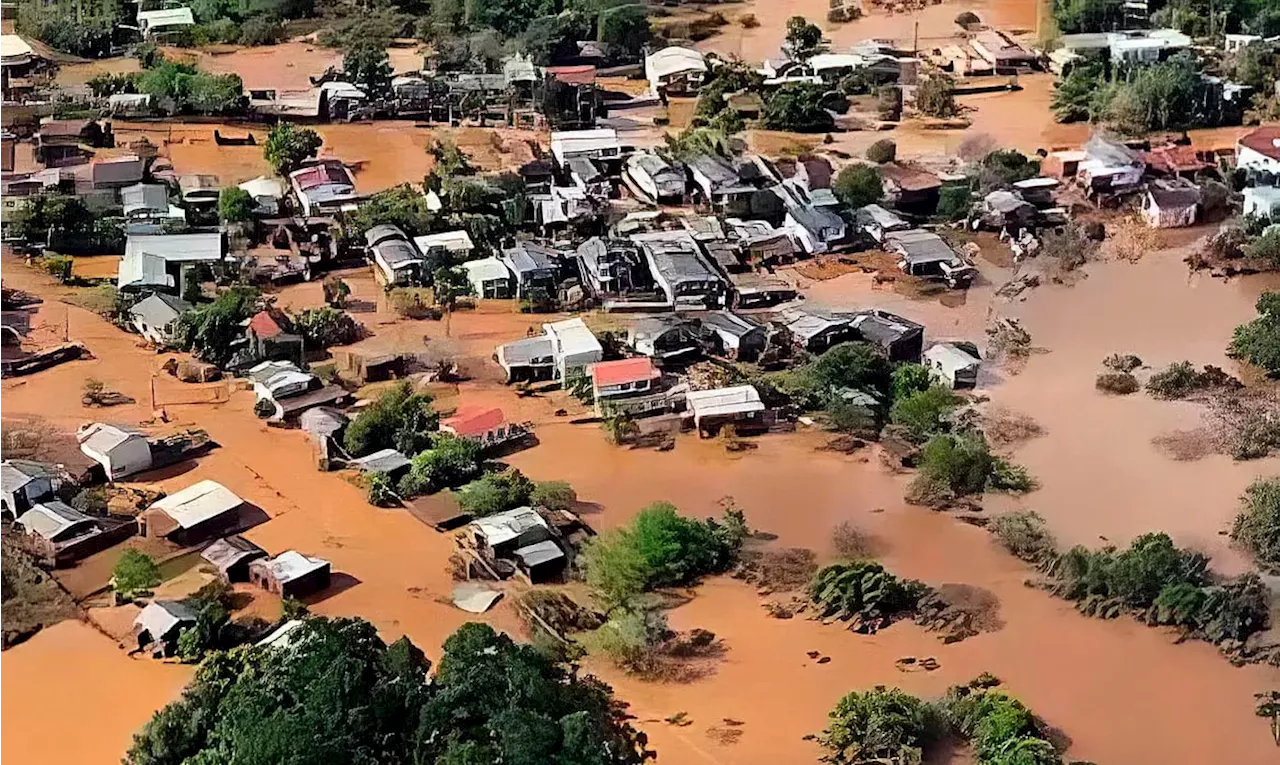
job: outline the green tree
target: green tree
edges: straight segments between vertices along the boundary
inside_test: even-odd
[[[973,204],[973,192],[968,185],[947,184],[939,190],[939,199],[937,207],[937,215],[945,220],[955,221],[961,220],[968,216]]]
[[[1007,187],[1017,182],[1035,177],[1039,174],[1039,161],[1028,158],[1015,149],[993,151],[985,155],[979,164],[979,186],[984,191]]]
[[[822,132],[831,130],[834,126],[834,119],[828,109],[847,108],[847,101],[842,94],[829,91],[824,85],[805,83],[787,83],[778,88],[766,102],[762,117],[763,127],[774,130],[801,132]]]
[[[1272,270],[1280,269],[1280,226],[1269,226],[1260,236],[1243,246],[1242,250],[1246,258],[1258,265]]]
[[[808,588],[808,596],[822,618],[836,618],[842,620],[857,618],[873,630],[877,624],[886,624],[903,615],[909,615],[917,609],[920,600],[930,589],[919,581],[901,579],[885,569],[881,564],[867,559],[830,564],[816,572]]]
[[[1085,121],[1098,122],[1106,112],[1110,97],[1115,92],[1108,85],[1103,64],[1096,62],[1088,62],[1074,66],[1065,77],[1059,78],[1055,84],[1051,105],[1056,121],[1062,123],[1068,123]]]
[[[630,56],[638,56],[653,36],[646,8],[640,5],[628,4],[602,10],[597,19],[598,41],[616,46]]]
[[[867,343],[853,342],[839,344],[830,348],[815,360],[783,374],[777,378],[778,387],[800,407],[809,410],[822,408],[832,395],[850,391],[864,391],[883,401],[889,397],[891,382],[891,368],[887,360]]]
[[[1280,375],[1280,293],[1265,292],[1257,299],[1256,306],[1259,316],[1251,322],[1239,326],[1235,329],[1232,341],[1228,347],[1228,354],[1234,357],[1243,359],[1261,368],[1273,376]]]
[[[947,430],[947,418],[961,404],[961,399],[950,389],[941,385],[933,385],[924,390],[913,392],[895,400],[890,411],[890,418],[893,423],[905,427],[912,437],[919,442],[924,442],[936,434]]]
[[[470,482],[482,473],[483,449],[478,442],[438,432],[431,439],[430,447],[413,457],[408,473],[400,479],[397,489],[402,496],[412,496],[431,493]]]
[[[1064,34],[1099,32],[1107,32],[1122,28],[1124,11],[1122,0],[1054,0],[1053,11],[1058,31]]]
[[[260,294],[255,288],[237,286],[220,293],[212,303],[201,306],[180,316],[175,344],[179,347],[193,352],[202,359],[218,366],[224,366],[231,360],[234,350],[233,342],[243,335],[242,322],[251,317],[259,310]]]
[[[1241,500],[1241,509],[1234,522],[1231,534],[1232,539],[1244,547],[1263,569],[1270,573],[1280,572],[1280,477],[1256,479],[1246,490]]]
[[[225,222],[232,223],[244,222],[252,219],[252,215],[257,206],[256,202],[248,191],[238,187],[226,187],[219,192],[218,209],[220,218]]]
[[[954,83],[949,76],[937,75],[922,80],[916,89],[916,108],[924,115],[936,118],[950,118],[956,116],[960,111],[954,97]]]
[[[385,47],[359,41],[344,51],[343,70],[348,80],[359,87],[371,98],[379,98],[389,93],[391,89],[391,81],[393,73]]]
[[[112,585],[115,592],[124,598],[129,599],[160,584],[162,580],[159,568],[151,557],[133,548],[126,548],[121,554],[113,568]]]
[[[457,495],[458,504],[466,512],[476,517],[482,517],[529,505],[534,483],[518,470],[512,469],[499,473],[490,473],[463,486]]]
[[[880,687],[870,691],[851,693],[843,697],[829,714],[829,724],[817,741],[828,751],[827,761],[851,765],[880,761],[919,762],[925,747],[931,743],[938,733],[938,726],[930,705],[898,689]]]
[[[436,216],[428,209],[426,197],[422,190],[407,184],[402,184],[375,193],[362,203],[357,210],[348,216],[346,228],[350,237],[357,237],[375,225],[386,224],[396,225],[410,236],[423,235],[434,230]]]
[[[927,390],[934,385],[934,378],[932,372],[926,367],[920,364],[905,363],[900,365],[893,370],[891,378],[891,391],[893,401],[897,401],[918,392]]]
[[[352,456],[363,456],[383,449],[394,448],[408,455],[416,454],[431,446],[431,434],[438,429],[438,415],[431,407],[431,398],[428,394],[415,391],[411,382],[406,380],[385,391],[371,404],[363,409],[348,426],[344,434],[344,447]]]
[[[793,16],[788,19],[786,27],[786,34],[783,46],[784,51],[793,59],[800,60],[806,60],[823,49],[823,37],[821,28],[810,22],[802,16]]]
[[[368,502],[372,505],[379,507],[391,507],[397,505],[398,501],[394,491],[394,484],[387,472],[377,471],[368,476],[367,495]]]
[[[297,169],[302,162],[315,157],[323,142],[318,133],[310,128],[299,127],[287,122],[281,122],[271,128],[264,146],[264,156],[269,165],[280,175],[287,175]]]
[[[855,164],[844,168],[837,174],[832,187],[835,194],[845,205],[855,209],[880,202],[884,195],[883,184],[878,170],[873,165]]]
[[[433,282],[433,295],[436,303],[444,310],[446,325],[446,336],[451,336],[451,317],[457,306],[459,298],[474,294],[468,273],[460,266],[439,267],[434,273]]]
[[[543,481],[537,482],[529,498],[530,504],[552,510],[572,510],[577,502],[577,493],[566,481]]]
[[[303,339],[305,346],[311,349],[323,350],[332,346],[351,344],[359,340],[364,334],[364,328],[349,314],[341,310],[326,306],[318,308],[308,308],[291,317],[296,331]]]

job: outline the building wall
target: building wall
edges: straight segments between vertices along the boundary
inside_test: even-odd
[[[103,465],[109,480],[114,480],[149,469],[151,465],[150,446],[145,437],[140,435],[134,435],[115,447],[109,454],[92,453],[86,452],[91,457]]]
[[[1258,171],[1265,171],[1273,173],[1280,173],[1280,160],[1274,159],[1243,145],[1238,145],[1237,158],[1237,167]]]

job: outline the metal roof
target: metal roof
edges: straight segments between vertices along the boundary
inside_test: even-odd
[[[602,353],[602,347],[594,335],[580,317],[542,325],[544,330],[554,343],[557,352],[561,355],[566,355],[588,353]]]
[[[477,519],[470,524],[477,534],[483,537],[490,547],[494,547],[519,539],[531,544],[547,538],[549,534],[548,525],[541,515],[529,507],[522,507]]]
[[[136,211],[145,210],[167,212],[169,208],[168,190],[166,186],[159,184],[144,184],[140,183],[120,189],[120,195],[124,213],[127,216]]]
[[[728,311],[715,311],[700,316],[702,325],[710,328],[719,334],[736,338],[740,338],[750,333],[764,331],[762,326],[747,318]]]
[[[77,436],[82,449],[88,449],[101,454],[107,454],[118,446],[133,438],[143,437],[141,433],[114,425],[102,423],[94,423],[79,430]]]
[[[555,343],[551,337],[545,335],[540,337],[525,338],[498,346],[497,351],[500,362],[509,367],[537,363],[550,363],[554,356],[555,350]]]
[[[137,20],[140,26],[147,28],[167,26],[194,25],[193,11],[187,7],[172,8],[137,12]]]
[[[699,391],[689,391],[686,395],[686,403],[696,418],[720,415],[743,414],[761,411],[765,408],[756,389],[750,385],[739,386]]]
[[[475,245],[468,233],[464,230],[452,231],[414,237],[413,242],[423,254],[434,248],[442,248],[451,252],[466,252],[474,249]]]
[[[561,254],[557,251],[533,242],[519,241],[515,246],[504,250],[502,254],[502,259],[511,270],[517,274],[524,274],[538,271],[557,270],[556,260]]]
[[[896,251],[910,264],[950,261],[957,257],[953,249],[937,234],[921,229],[911,229],[906,231],[892,232],[885,235],[885,243]]]
[[[461,266],[467,273],[469,280],[474,283],[481,283],[494,280],[511,278],[511,273],[499,258],[490,256],[485,258],[463,262]]]
[[[572,155],[598,152],[607,150],[620,151],[621,147],[616,130],[612,128],[597,128],[588,130],[552,132],[550,141],[552,154],[562,165]]]
[[[702,53],[694,49],[676,46],[671,46],[655,52],[646,57],[645,62],[646,75],[650,81],[660,78],[686,72],[707,72],[707,66],[705,57]]]
[[[28,460],[13,459],[0,462],[0,490],[7,494],[11,494],[36,479],[44,477],[53,478],[65,475],[65,470],[60,466]]]
[[[958,370],[976,366],[980,364],[980,360],[952,343],[938,343],[923,351],[923,357],[952,372]]]
[[[174,234],[140,235],[129,235],[126,240],[125,259],[142,255],[150,255],[159,257],[169,262],[206,262],[220,260],[223,254],[222,245],[222,233],[217,231]]]
[[[172,632],[184,624],[193,624],[198,616],[193,609],[179,601],[157,601],[149,602],[134,620],[134,627],[148,632],[153,640],[163,640],[169,637]]]
[[[478,407],[465,407],[458,410],[455,414],[440,421],[441,429],[447,428],[459,436],[469,436],[480,435],[503,424],[507,420],[502,410],[498,408],[483,409]]]
[[[184,313],[192,309],[192,305],[175,296],[162,293],[154,293],[130,308],[129,313],[130,317],[143,320],[147,325],[154,327],[162,327],[179,317]]]
[[[396,449],[386,448],[354,460],[350,463],[363,472],[378,472],[391,473],[408,467],[411,463],[410,459]]]
[[[650,357],[644,356],[640,357],[596,363],[590,366],[590,374],[596,386],[602,387],[658,379],[661,375]]]
[[[306,556],[296,551],[290,550],[270,559],[255,561],[252,565],[256,567],[264,567],[268,570],[275,581],[281,584],[285,584],[320,570],[330,568],[330,563],[325,560]]]
[[[211,480],[203,480],[164,498],[151,505],[149,510],[157,509],[167,514],[182,528],[189,529],[218,516],[231,512],[244,503],[242,499],[220,484]]]
[[[530,568],[553,561],[563,559],[565,555],[562,549],[553,541],[549,539],[515,549],[514,554],[526,567]]]
[[[214,542],[201,552],[201,558],[207,561],[224,573],[233,566],[245,560],[249,560],[267,556],[266,551],[239,535],[232,535]]]
[[[54,501],[36,504],[20,516],[17,522],[29,533],[33,533],[49,541],[57,541],[73,529],[96,526],[95,519],[60,501]]]

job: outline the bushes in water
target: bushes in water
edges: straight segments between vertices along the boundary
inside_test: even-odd
[[[1236,328],[1231,342],[1228,348],[1228,355],[1245,360],[1263,369],[1271,376],[1280,375],[1280,293],[1265,292],[1258,299],[1255,306],[1259,316],[1252,321]]]
[[[900,579],[877,562],[863,560],[829,565],[818,571],[809,587],[809,597],[818,607],[822,618],[834,617],[843,620],[857,619],[860,629],[873,631],[892,622],[896,617],[914,612],[921,598],[931,589],[920,581]]]
[[[934,435],[947,429],[946,425],[947,417],[961,404],[961,399],[951,389],[941,385],[933,385],[926,389],[911,393],[895,400],[890,411],[890,419],[895,424],[903,426],[915,441],[924,442]]]
[[[868,160],[878,164],[882,164],[895,161],[896,155],[896,143],[889,139],[882,139],[871,144],[866,151],[865,155]]]
[[[908,491],[907,498],[909,502],[933,506],[944,506],[955,498],[981,493],[986,490],[1024,492],[1033,490],[1036,484],[1026,470],[992,454],[984,437],[979,433],[967,432],[956,434],[935,434],[925,445],[921,452],[919,472]]]
[[[1014,697],[992,686],[993,677],[978,677],[968,685],[952,687],[938,706],[942,717],[952,731],[970,742],[979,765],[1058,765],[1063,760],[1051,742],[1044,737],[1043,727],[1026,707]]]
[[[160,584],[162,580],[159,569],[154,560],[148,555],[132,548],[127,548],[121,554],[113,568],[112,587],[121,597],[129,599]]]
[[[431,396],[414,390],[411,382],[406,380],[385,391],[370,405],[364,408],[348,426],[344,435],[344,448],[353,456],[363,456],[383,449],[394,448],[407,455],[417,454],[432,445],[431,435],[438,427],[438,414],[431,407]]]
[[[552,510],[572,510],[577,501],[576,491],[566,481],[543,481],[536,484],[529,497],[529,501],[532,505]]]
[[[989,528],[1003,547],[1016,557],[1028,562],[1039,563],[1051,560],[1056,553],[1056,541],[1040,515],[1033,511],[1018,511],[1000,515],[991,521]]]
[[[1244,547],[1261,567],[1270,573],[1280,573],[1280,477],[1272,477],[1254,481],[1246,490],[1241,500],[1241,509],[1234,522],[1231,534],[1232,539]]]
[[[735,562],[748,533],[744,517],[740,511],[728,510],[719,522],[710,518],[700,521],[679,515],[676,508],[669,503],[657,502],[641,510],[628,526],[609,531],[589,541],[583,552],[587,581],[606,607],[612,608],[632,602],[642,593],[661,587],[685,585],[704,575],[725,571]]]
[[[842,389],[865,391],[882,399],[888,398],[892,365],[869,344],[858,342],[849,342],[833,346],[816,359],[775,377],[778,388],[803,409],[814,410],[822,408],[831,394]]]
[[[474,441],[444,433],[436,433],[430,436],[430,446],[413,457],[408,472],[400,478],[396,488],[399,494],[406,497],[432,493],[472,481],[480,475],[482,467],[482,447]]]
[[[817,740],[830,754],[823,760],[835,763],[905,762],[920,762],[924,748],[937,737],[939,721],[935,709],[925,702],[896,688],[878,687],[870,691],[849,693],[841,699],[830,713],[828,727]]]
[[[369,475],[366,489],[368,502],[372,505],[379,507],[390,507],[399,503],[394,491],[394,485],[389,475],[385,472],[378,471]]]
[[[1133,375],[1127,372],[1109,372],[1098,375],[1095,382],[1095,387],[1104,392],[1119,395],[1126,395],[1136,392],[1141,389],[1141,385]]]
[[[1146,386],[1146,391],[1157,398],[1168,399],[1180,399],[1200,391],[1216,387],[1240,387],[1239,381],[1224,372],[1221,368],[1207,364],[1200,372],[1188,361],[1182,361],[1170,365],[1152,376]]]

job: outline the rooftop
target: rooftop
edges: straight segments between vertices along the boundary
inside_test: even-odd
[[[0,461],[0,490],[6,494],[10,494],[36,479],[47,477],[60,477],[65,475],[65,471],[61,466],[29,460],[15,459]]]
[[[925,191],[940,188],[941,180],[934,174],[914,167],[893,163],[883,165],[879,168],[881,177],[905,191]]]
[[[541,515],[529,507],[522,507],[476,519],[471,524],[479,535],[492,547],[507,543],[523,537],[529,537],[532,544],[536,537],[544,538],[548,531],[548,525]]]
[[[505,416],[502,410],[498,408],[462,407],[454,415],[442,419],[440,423],[442,428],[447,427],[459,436],[474,436],[481,435],[499,426],[505,422]]]
[[[201,552],[201,558],[213,565],[224,572],[241,561],[263,557],[267,555],[266,551],[249,541],[238,535],[232,535],[214,542]]]
[[[276,582],[284,584],[330,566],[329,562],[325,560],[306,556],[296,551],[291,550],[282,553],[274,558],[255,562],[254,566],[262,566],[266,568]]]
[[[248,326],[256,336],[263,339],[276,337],[284,333],[283,329],[271,314],[267,311],[263,310],[254,315],[250,320]]]
[[[732,387],[698,391],[689,391],[686,395],[687,405],[696,417],[752,413],[765,410],[758,392],[751,384]]]
[[[165,639],[180,625],[195,622],[197,615],[192,608],[178,601],[164,601],[156,600],[145,606],[134,620],[135,629],[145,630],[153,640]]]
[[[543,325],[544,331],[553,341],[558,352],[563,355],[597,352],[603,351],[595,336],[580,318],[573,318]]]
[[[1257,128],[1239,139],[1239,145],[1264,155],[1274,160],[1280,161],[1280,125],[1266,125]]]
[[[222,235],[220,231],[174,234],[129,235],[126,240],[124,259],[146,255],[156,256],[170,262],[216,261],[222,258]]]
[[[204,522],[234,510],[244,503],[242,499],[220,484],[211,480],[203,480],[153,503],[149,509],[157,509],[163,511],[184,529],[190,529]]]
[[[650,357],[643,356],[634,358],[595,363],[589,368],[594,384],[598,387],[604,387],[651,380],[659,378],[661,374]]]
[[[468,233],[464,229],[415,237],[413,241],[421,252],[426,253],[435,248],[441,248],[453,252],[466,252],[474,249],[475,245]]]
[[[701,52],[690,48],[675,46],[670,46],[650,54],[645,60],[646,74],[651,78],[659,78],[690,71],[706,72],[707,68],[705,57]]]
[[[386,448],[353,460],[351,464],[363,472],[374,472],[393,473],[408,467],[411,463],[410,459],[396,449]]]
[[[27,532],[35,534],[49,541],[58,541],[67,536],[69,532],[79,529],[89,530],[96,526],[95,519],[60,501],[35,504],[21,516],[18,521]]]
[[[140,433],[134,430],[115,425],[102,423],[94,423],[78,430],[77,436],[82,448],[91,450],[101,454],[109,453],[113,449],[131,438],[139,437]]]

